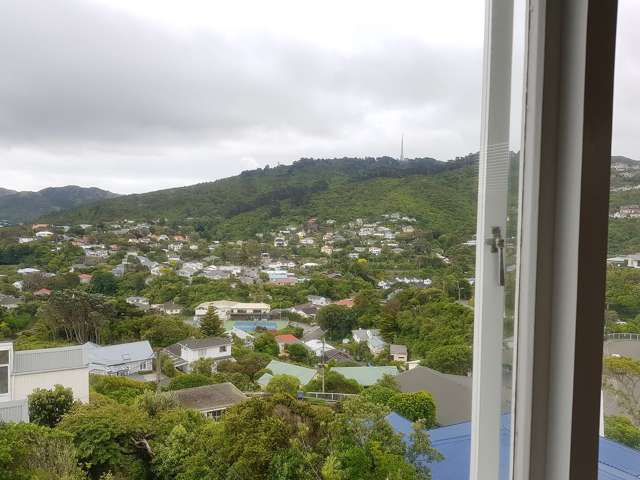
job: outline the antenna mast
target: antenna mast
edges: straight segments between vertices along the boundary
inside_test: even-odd
[[[400,157],[400,161],[403,161],[404,159],[404,134],[402,134],[401,137],[401,148]]]

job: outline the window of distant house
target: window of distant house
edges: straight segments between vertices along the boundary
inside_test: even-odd
[[[221,346],[220,348],[220,352],[225,352],[227,351],[227,347],[225,346]]]
[[[2,350],[0,353],[0,394],[8,394],[9,376],[9,350]]]

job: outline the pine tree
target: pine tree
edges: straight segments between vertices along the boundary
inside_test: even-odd
[[[205,336],[219,336],[224,333],[224,329],[221,321],[217,313],[214,308],[210,308],[207,313],[203,318],[200,325],[201,331]]]

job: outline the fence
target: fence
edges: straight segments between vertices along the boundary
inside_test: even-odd
[[[336,402],[344,400],[348,398],[356,396],[355,394],[351,394],[330,392],[304,392],[304,398],[309,398],[316,399],[333,402]]]
[[[634,333],[610,333],[605,335],[605,339],[608,340],[631,340],[640,341],[640,334]]]

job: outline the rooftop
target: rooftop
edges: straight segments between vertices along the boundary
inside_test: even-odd
[[[22,374],[63,370],[84,368],[88,366],[87,356],[84,345],[76,346],[20,351],[14,351],[13,374]]]
[[[317,372],[313,369],[292,364],[275,360],[272,360],[266,367],[266,369],[270,370],[273,374],[266,373],[258,379],[258,383],[262,386],[266,386],[271,378],[276,375],[285,374],[293,376],[299,379],[301,385],[305,385],[311,381],[315,376]]]
[[[244,401],[248,398],[236,387],[230,383],[215,384],[179,390],[173,392],[177,400],[184,407],[204,411],[209,411],[218,409],[227,408]]]
[[[93,364],[109,366],[132,362],[137,362],[146,360],[152,358],[154,354],[149,341],[140,341],[138,342],[127,343],[115,345],[102,346],[89,342],[86,344],[89,363]]]
[[[398,369],[394,366],[363,366],[361,367],[336,367],[332,368],[332,371],[339,373],[348,379],[356,380],[361,386],[371,386],[378,382],[386,374],[393,376],[398,375]]]

